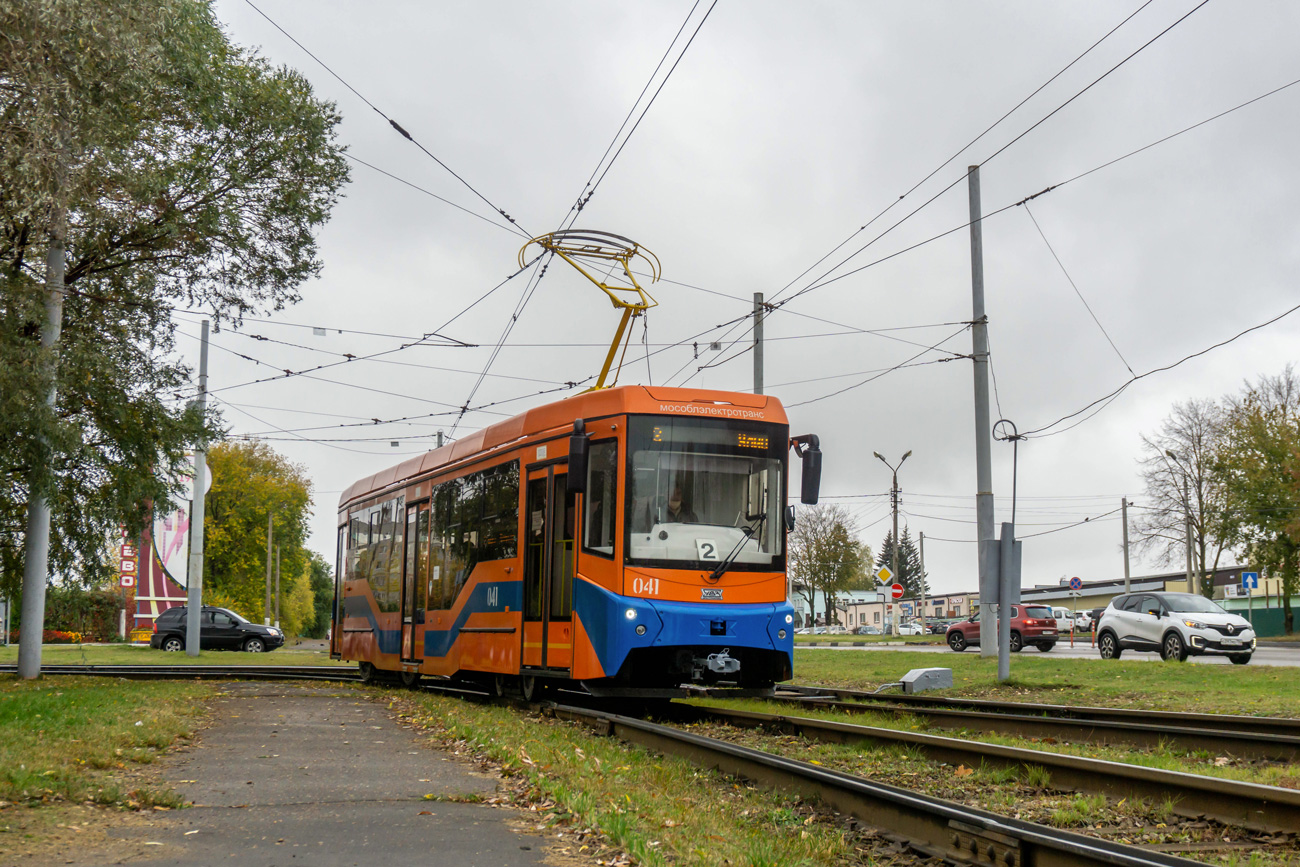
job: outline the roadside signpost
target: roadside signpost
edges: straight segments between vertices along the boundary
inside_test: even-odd
[[[1241,574],[1241,585],[1248,598],[1248,618],[1253,630],[1253,591],[1257,589],[1259,577],[1258,572],[1249,572],[1243,571]]]
[[[1078,613],[1076,608],[1078,599],[1082,588],[1082,579],[1077,576],[1071,578],[1069,582],[1070,596],[1072,603],[1071,608],[1072,616],[1070,626],[1071,639],[1070,646],[1074,647],[1075,619]]]

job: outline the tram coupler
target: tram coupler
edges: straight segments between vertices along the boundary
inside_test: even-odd
[[[739,660],[729,655],[729,648],[724,648],[721,652],[710,654],[706,658],[695,657],[692,661],[692,680],[698,682],[704,680],[706,670],[713,675],[721,675],[726,676],[738,674],[741,665]]]

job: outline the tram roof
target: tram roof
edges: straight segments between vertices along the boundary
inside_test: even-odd
[[[583,393],[536,407],[467,435],[453,442],[354,482],[340,497],[340,506],[416,476],[484,452],[488,452],[534,435],[558,432],[571,427],[576,418],[586,419],[625,414],[666,414],[789,424],[780,400],[770,395],[698,389],[628,385]]]

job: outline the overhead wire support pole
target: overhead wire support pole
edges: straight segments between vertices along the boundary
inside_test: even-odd
[[[980,197],[979,168],[978,164],[968,168],[972,279],[972,323],[975,433],[977,484],[976,508],[977,512],[977,548],[980,606],[981,657],[997,655],[996,641],[986,640],[995,634],[996,624],[993,605],[996,598],[998,548],[994,536],[994,499],[992,489],[991,454],[991,425],[988,372],[989,355],[984,293],[982,242],[982,215]]]
[[[1122,511],[1123,537],[1124,591],[1126,594],[1130,592],[1130,571],[1129,548],[1129,532],[1127,510],[1129,505],[1126,497],[1123,497],[1121,507]]]
[[[197,657],[200,652],[200,619],[201,615],[204,544],[205,497],[207,483],[206,444],[201,438],[194,452],[193,496],[191,506],[189,558],[187,573],[187,604],[185,649],[188,656]],[[198,397],[196,402],[201,420],[205,418],[206,408],[209,332],[209,323],[206,319],[202,321]]]
[[[764,315],[764,295],[760,292],[754,292],[754,310],[753,345],[754,349],[753,370],[754,394],[759,395],[764,393],[763,323]]]
[[[50,493],[30,484],[24,545],[24,560],[22,584],[21,623],[17,672],[21,679],[34,679],[40,675],[48,567],[51,516]],[[44,301],[46,319],[41,329],[40,346],[48,380],[45,403],[52,415],[57,408],[58,347],[61,333],[65,295],[67,226],[66,151],[61,151],[55,167],[56,187],[46,260],[46,291]],[[41,452],[48,457],[49,443],[42,436],[39,441]],[[33,478],[39,472],[33,468]]]

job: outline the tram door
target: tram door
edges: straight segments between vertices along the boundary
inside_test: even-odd
[[[405,546],[401,609],[401,660],[419,662],[423,655],[423,648],[416,639],[416,626],[423,624],[428,583],[430,508],[426,502],[417,505],[409,506],[406,513]]]
[[[524,666],[568,670],[572,663],[572,624],[576,510],[576,496],[566,492],[567,477],[563,467],[549,467],[530,472],[526,490],[526,553],[524,583],[524,628],[522,661]]]

